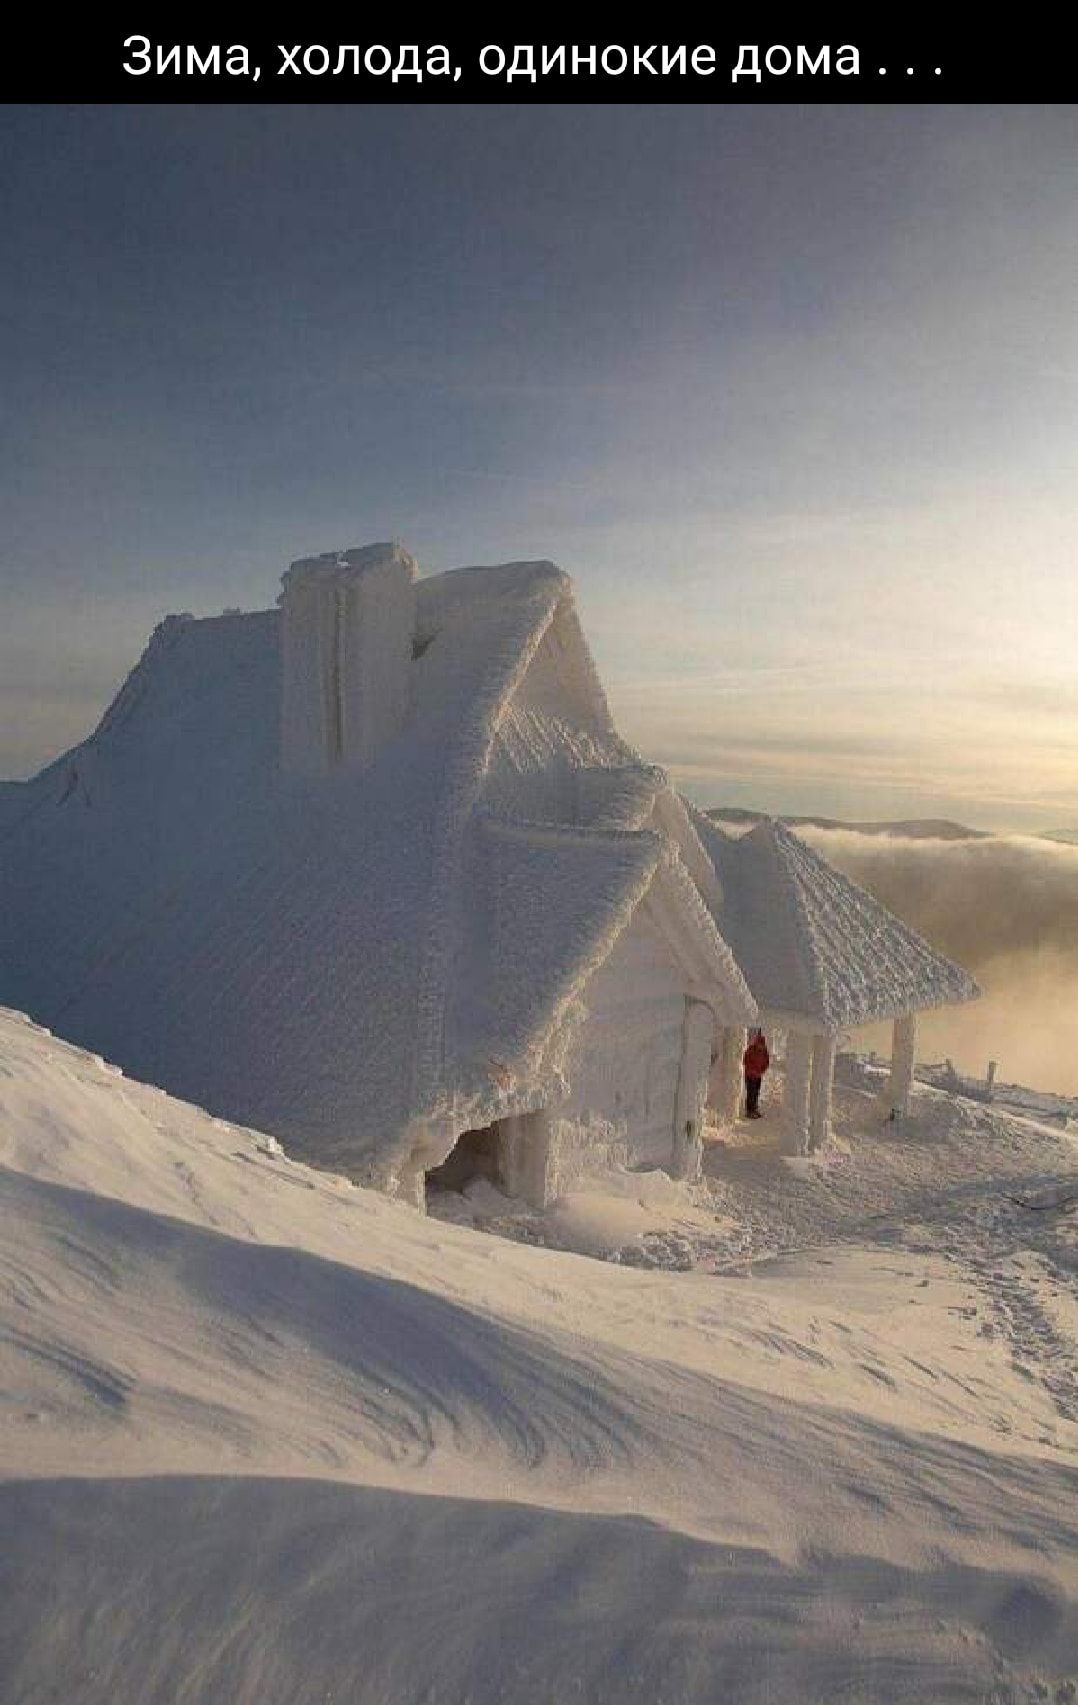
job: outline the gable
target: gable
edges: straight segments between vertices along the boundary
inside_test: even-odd
[[[972,978],[781,824],[765,819],[747,834],[732,838],[711,824],[701,830],[719,874],[724,896],[717,917],[760,1006],[773,1014],[801,1017],[834,1029],[973,998],[980,992]]]

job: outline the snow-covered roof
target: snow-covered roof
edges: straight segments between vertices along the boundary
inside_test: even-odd
[[[715,915],[761,1009],[776,1018],[800,1018],[831,1029],[976,998],[980,990],[967,972],[932,949],[924,939],[778,821],[763,820],[747,834],[731,837],[697,812],[693,817],[718,873],[723,897]]]
[[[732,956],[676,853],[666,824],[677,819],[665,777],[618,737],[576,616],[569,578],[546,561],[457,570],[415,583],[407,723],[363,768],[342,764],[317,777],[281,776],[282,610],[163,622],[94,735],[28,783],[0,786],[0,998],[147,1079],[229,1117],[274,1132],[324,1165],[376,1169],[402,1158],[411,1121],[448,1112],[461,1127],[547,1100],[585,979],[609,952],[640,898],[657,884],[684,921],[698,978],[731,1022],[750,1019],[755,1007]],[[354,587],[363,552],[305,564],[317,599],[342,576]],[[687,820],[682,837],[689,859],[709,868]]]

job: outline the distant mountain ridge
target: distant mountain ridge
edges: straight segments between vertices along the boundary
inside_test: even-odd
[[[828,830],[845,830],[867,835],[900,837],[913,839],[960,840],[979,840],[993,838],[993,831],[980,830],[948,819],[916,819],[881,821],[861,821],[837,819],[814,814],[804,815],[778,815],[774,820],[792,828],[813,827]],[[713,821],[750,827],[773,814],[746,808],[718,806],[705,809],[704,815]],[[1078,846],[1078,828],[1054,828],[1028,832],[1030,838],[1070,846]]]
[[[955,840],[991,838],[990,832],[971,828],[947,819],[920,819],[885,821],[850,821],[815,815],[781,815],[776,820],[791,828],[806,827],[850,831],[871,835],[891,835],[909,838]],[[717,823],[727,822],[749,826],[767,818],[770,814],[752,809],[720,806],[707,809],[705,815]],[[1061,831],[1046,838],[1069,838],[1068,831]]]

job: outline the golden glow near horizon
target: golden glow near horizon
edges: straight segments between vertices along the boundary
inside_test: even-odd
[[[5,236],[18,262],[0,276],[0,324],[15,451],[0,470],[4,604],[0,636],[0,774],[25,775],[87,732],[165,611],[266,607],[290,558],[373,538],[400,537],[430,573],[467,562],[550,556],[574,575],[588,638],[624,732],[699,799],[856,817],[950,815],[1001,829],[1078,827],[1078,315],[1078,108],[524,108],[520,109],[280,110],[271,123],[244,111],[37,112],[12,120]]]
[[[1078,579],[1071,566],[1078,529],[1078,504],[1068,491],[1037,512],[1027,504],[940,504],[915,516],[790,520],[769,539],[732,527],[720,552],[753,566],[738,577],[674,574],[622,595],[616,625],[601,606],[592,625],[614,710],[626,735],[670,770],[694,798],[851,817],[957,816],[979,826],[1008,829],[1078,827]],[[675,554],[683,561],[690,545],[683,539]],[[722,538],[722,517],[715,517],[714,538]],[[640,657],[662,660],[642,669]]]

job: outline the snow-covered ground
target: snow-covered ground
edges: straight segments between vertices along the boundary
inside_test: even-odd
[[[990,1101],[998,1109],[1032,1116],[1078,1133],[1078,1097],[1033,1089],[1025,1085],[997,1080],[992,1083],[962,1077],[955,1069],[952,1062],[948,1060],[919,1066],[916,1072],[920,1080],[935,1087],[966,1095],[969,1099]]]
[[[1072,1701],[1078,1698],[1078,1212],[1075,1140],[1056,1127],[921,1088],[903,1125],[883,1125],[868,1094],[839,1091],[834,1146],[817,1161],[786,1161],[769,1145],[770,1119],[709,1143],[705,1185],[691,1195],[651,1174],[585,1180],[547,1216],[520,1216],[490,1191],[442,1208],[515,1233],[507,1239],[408,1208],[287,1160],[275,1143],[138,1084],[10,1013],[0,1013],[0,1162],[4,1169],[0,1671],[4,1703],[361,1701],[389,1705],[579,1702]]]

